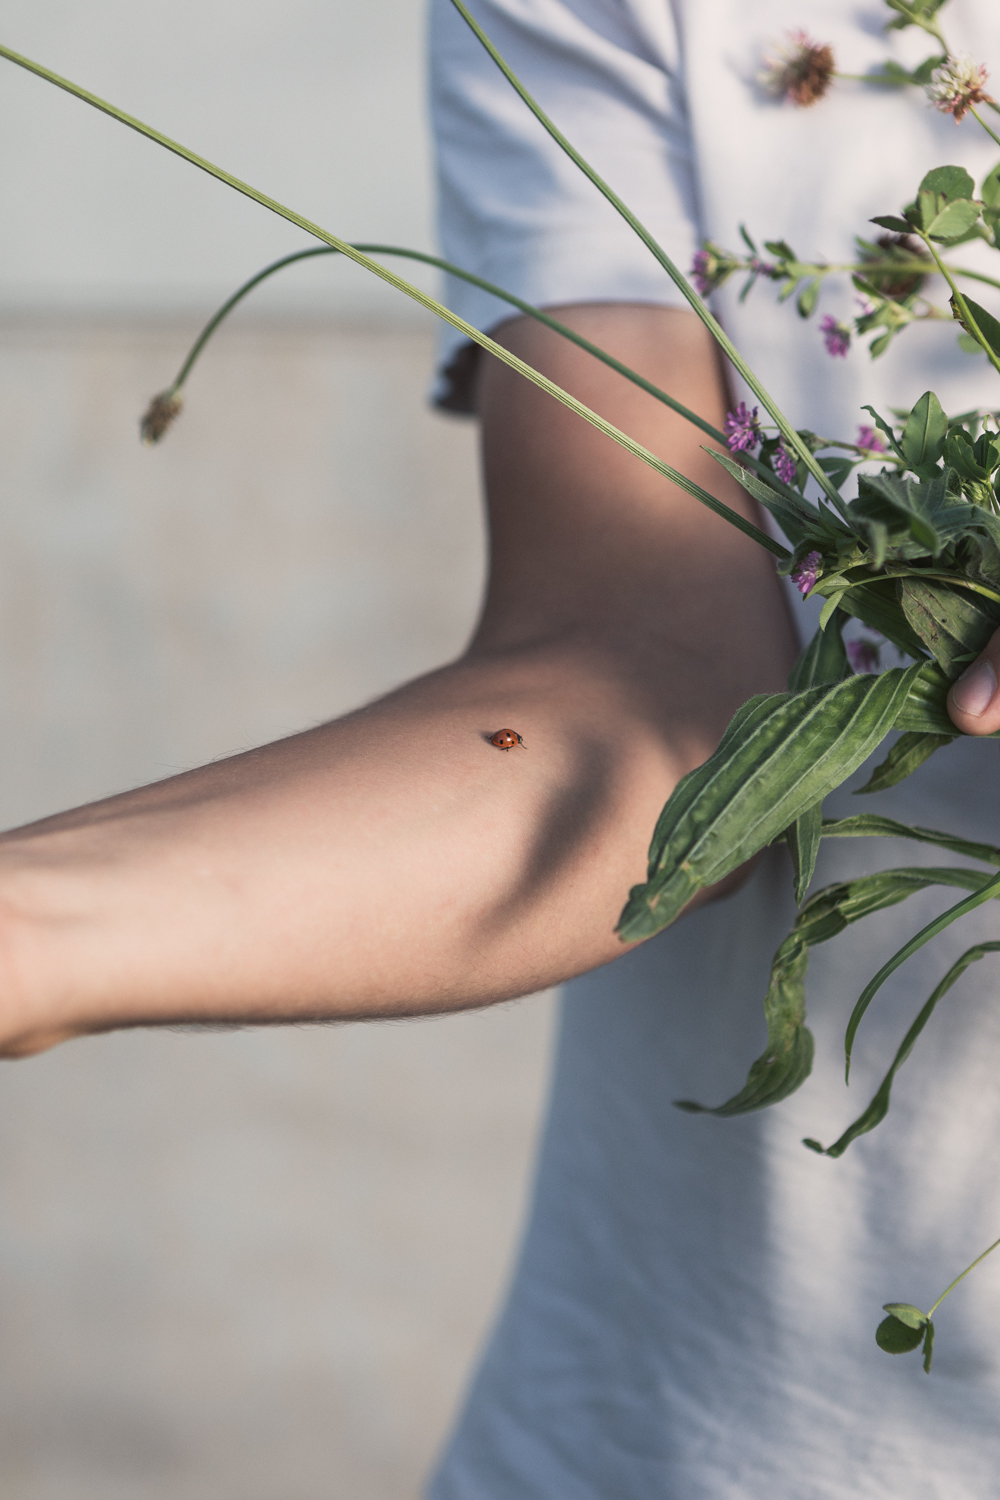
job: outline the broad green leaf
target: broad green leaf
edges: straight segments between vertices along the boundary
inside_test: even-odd
[[[975,190],[974,181],[964,167],[949,165],[932,169],[925,176],[920,185],[919,192],[928,192],[942,197],[951,202],[973,198]]]
[[[952,853],[1000,867],[1000,846],[972,841],[924,827],[907,825],[885,816],[865,813],[838,819],[823,820],[822,837],[862,837],[871,836],[900,837],[946,849]]]
[[[874,583],[852,586],[840,599],[841,608],[884,636],[906,654],[919,659],[924,657],[925,649],[907,621],[898,597],[896,582],[891,579],[878,579]]]
[[[995,630],[1000,627],[1000,609],[984,597],[965,589],[952,589],[946,582],[910,576],[900,582],[900,599],[908,622],[933,656],[950,681],[957,677],[963,663],[956,659],[978,655],[988,643]]]
[[[769,988],[764,1003],[768,1034],[766,1049],[752,1065],[745,1087],[720,1107],[708,1108],[693,1101],[676,1101],[677,1107],[692,1113],[709,1113],[722,1117],[747,1113],[780,1101],[796,1090],[811,1072],[814,1047],[812,1035],[805,1026],[805,976],[808,963],[808,946],[801,936],[793,932],[780,947],[773,963]]]
[[[887,1353],[896,1355],[911,1352],[920,1346],[924,1338],[924,1330],[923,1325],[915,1329],[908,1326],[890,1313],[877,1327],[875,1336],[878,1346]]]
[[[786,830],[786,837],[793,864],[795,879],[795,897],[797,905],[801,905],[814,873],[816,860],[822,835],[822,804],[818,803],[807,811]]]
[[[979,219],[980,209],[978,204],[967,199],[952,201],[925,226],[928,236],[939,241],[950,242],[958,239],[967,233]]]
[[[956,727],[947,715],[946,700],[950,684],[948,679],[936,663],[924,663],[914,682],[893,727],[904,732],[954,736]]]
[[[841,634],[845,617],[841,614],[824,630],[818,630],[798,658],[789,675],[788,686],[790,692],[797,692],[826,683],[834,683],[845,680],[853,675]]]
[[[936,462],[941,457],[948,428],[947,418],[935,394],[928,390],[919,399],[909,414],[901,439],[901,447],[908,463],[913,467]]]
[[[913,954],[957,919],[975,909],[984,902],[1000,895],[1000,875],[985,878],[976,872],[966,871],[967,876],[979,875],[979,888],[923,928],[884,965],[864,989],[855,1006],[849,1021],[845,1038],[845,1077],[849,1080],[851,1054],[858,1026],[873,998],[887,978]]]
[[[894,668],[878,676],[857,676],[836,684],[753,700],[739,712],[709,761],[681,780],[659,818],[650,849],[647,883],[633,888],[617,927],[625,942],[648,937],[670,924],[699,888],[717,882],[768,844],[856,770],[890,730],[921,668]]]
[[[988,953],[1000,952],[1000,942],[988,942],[973,946],[951,967],[934,991],[907,1032],[886,1075],[866,1109],[825,1152],[818,1142],[810,1141],[810,1147],[836,1159],[842,1156],[850,1144],[861,1135],[875,1128],[885,1117],[889,1109],[891,1090],[896,1073],[909,1056],[916,1041],[939,1002],[970,965],[980,960]],[[904,1321],[908,1321],[899,1309],[906,1304],[886,1308]]]
[[[923,1329],[928,1320],[927,1315],[912,1304],[900,1303],[883,1304],[883,1310],[893,1316],[908,1327],[914,1329]]]
[[[863,787],[855,789],[855,795],[884,791],[898,784],[915,771],[938,749],[952,742],[953,735],[906,733],[891,747],[885,760],[874,769],[868,782]]]
[[[990,208],[1000,207],[1000,164],[997,164],[986,176],[983,180],[980,196],[984,204]]]
[[[982,335],[995,354],[1000,354],[1000,323],[995,317],[979,304],[963,293],[963,298]],[[972,334],[973,330],[966,326],[966,332]]]

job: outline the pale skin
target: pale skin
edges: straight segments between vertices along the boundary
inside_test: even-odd
[[[185,1022],[271,1023],[408,1015],[478,1006],[534,991],[613,959],[625,951],[613,928],[629,887],[644,877],[646,849],[658,812],[678,779],[708,756],[736,708],[754,693],[781,690],[797,645],[771,556],[497,361],[487,360],[479,392],[491,537],[490,579],[482,619],[463,657],[350,716],[269,746],[6,834],[0,840],[0,1055],[24,1056],[76,1035],[128,1026]],[[747,497],[702,450],[703,435],[654,400],[530,319],[516,319],[500,330],[500,341],[746,516],[759,521]],[[712,344],[699,322],[687,311],[618,304],[563,307],[560,317],[720,426],[728,400]],[[976,714],[953,712],[959,727],[978,734],[1000,727],[1000,694]],[[522,734],[525,748],[497,751],[488,736],[503,727]],[[1000,670],[1000,634],[984,655]]]

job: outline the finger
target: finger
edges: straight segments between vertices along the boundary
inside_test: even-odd
[[[1000,728],[1000,630],[998,630],[978,658],[968,667],[951,687],[948,697],[948,709],[951,719],[960,730],[969,735],[983,735],[992,733]]]

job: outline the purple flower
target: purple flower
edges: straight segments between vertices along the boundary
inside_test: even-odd
[[[827,351],[832,357],[844,357],[850,348],[851,330],[849,326],[840,322],[831,315],[826,315],[821,322],[820,327]]]
[[[773,456],[772,463],[775,473],[782,482],[789,485],[793,483],[796,477],[797,469],[796,462],[784,447],[783,443],[779,442],[778,446]]]
[[[731,452],[751,451],[761,439],[761,433],[758,417],[759,408],[755,407],[751,413],[744,402],[740,402],[734,412],[728,412],[724,421],[724,429],[727,439],[727,445]]]
[[[751,257],[749,264],[751,271],[755,274],[770,278],[776,278],[778,274],[776,266],[772,263],[764,261],[755,255]]]
[[[707,249],[700,249],[695,254],[690,273],[698,291],[703,296],[707,296],[713,289],[715,283],[714,278],[717,267],[715,259]]]
[[[853,671],[857,674],[872,673],[877,671],[879,665],[880,643],[868,637],[860,637],[846,643],[847,656]]]
[[[862,425],[858,427],[857,446],[873,453],[884,453],[888,451],[887,446],[871,426]]]
[[[812,551],[805,556],[796,569],[792,571],[790,576],[798,589],[803,596],[807,595],[815,584],[820,573],[822,562],[821,554],[817,551]]]

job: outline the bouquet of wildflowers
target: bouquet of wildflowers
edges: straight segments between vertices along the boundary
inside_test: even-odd
[[[620,362],[546,313],[459,267],[405,247],[349,244],[90,93],[2,46],[0,55],[93,105],[308,232],[321,244],[269,265],[234,294],[206,326],[171,387],[154,398],[141,424],[144,441],[157,442],[178,414],[186,378],[221,319],[263,279],[303,257],[344,254],[430,309],[765,547],[803,594],[824,600],[818,631],[791,671],[787,692],[754,698],[739,710],[711,758],[677,785],[654,830],[646,882],[631,891],[618,925],[623,941],[643,940],[671,924],[700,889],[715,884],[776,840],[788,841],[799,915],[774,958],[766,997],[767,1045],[738,1094],[707,1112],[730,1117],[780,1101],[799,1087],[810,1073],[814,1043],[805,1023],[805,985],[810,947],[933,884],[964,893],[945,913],[913,936],[869,982],[854,1007],[845,1036],[847,1069],[859,1023],[886,978],[952,921],[1000,894],[1000,848],[863,812],[837,820],[823,818],[823,800],[857,770],[893,730],[900,733],[862,791],[889,790],[958,736],[944,706],[949,687],[1000,626],[1000,414],[983,409],[949,416],[930,390],[907,412],[878,413],[848,442],[792,427],[701,299],[735,275],[746,276],[741,295],[770,282],[804,320],[812,317],[829,276],[850,275],[861,309],[851,325],[826,315],[818,326],[830,356],[843,356],[853,338],[870,336],[875,358],[914,321],[957,323],[960,344],[1000,369],[1000,321],[965,290],[970,280],[1000,291],[1000,281],[955,261],[955,251],[975,241],[1000,250],[1000,164],[978,185],[960,165],[934,166],[902,205],[887,205],[850,264],[803,261],[783,239],[756,244],[746,229],[738,253],[707,241],[695,257],[690,284],[647,230],[541,110],[462,3],[452,3],[548,133],[620,213],[684,294],[758,404],[737,404],[721,432]],[[571,340],[689,420],[719,447],[707,450],[773,517],[790,545],[781,544],[382,263],[387,256],[423,261],[472,282]],[[985,113],[1000,110],[988,93],[986,68],[951,52],[940,24],[944,0],[888,0],[890,29],[918,28],[930,37],[934,52],[913,71],[889,61],[862,81],[883,88],[924,89],[930,104],[961,121],[969,114],[1000,145]],[[881,836],[918,840],[979,864],[884,870],[809,893],[821,839]],[[801,108],[815,104],[838,78],[832,49],[797,31],[762,69],[761,87]],[[833,1144],[804,1143],[835,1158],[886,1117],[894,1079],[940,1000],[969,966],[1000,947],[1000,939],[968,949],[923,1004],[868,1107]],[[921,1348],[930,1371],[935,1312],[891,1302],[875,1337],[890,1354]],[[890,642],[906,663],[875,674],[881,642]],[[935,275],[948,287],[947,307],[934,304],[926,289]],[[844,626],[853,618],[873,634],[845,641]]]

